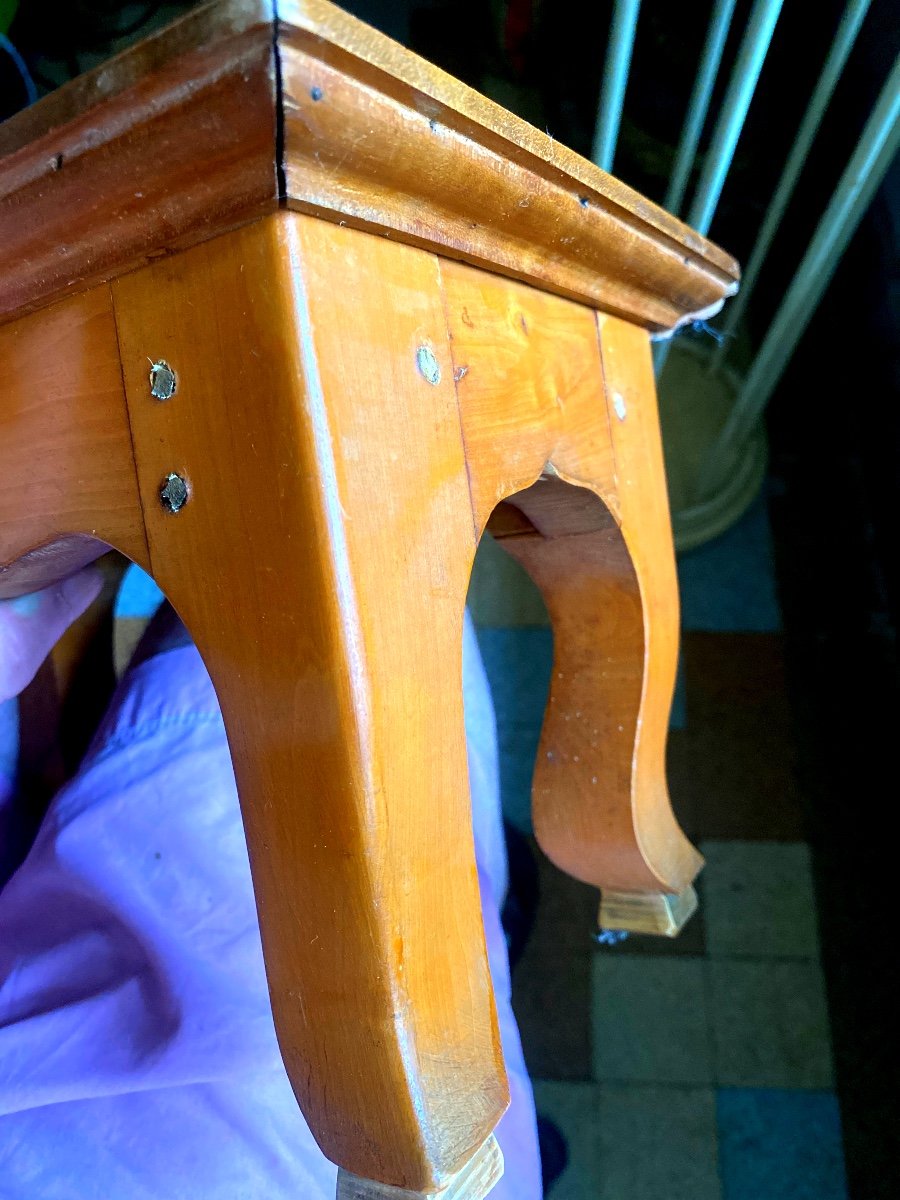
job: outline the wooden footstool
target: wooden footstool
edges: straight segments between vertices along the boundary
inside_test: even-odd
[[[280,1048],[298,1101],[323,1151],[340,1166],[339,1196],[483,1198],[503,1168],[492,1132],[507,1103],[473,854],[461,693],[462,614],[477,542],[488,527],[541,587],[555,629],[554,675],[534,780],[534,825],[540,845],[562,869],[601,888],[606,924],[671,931],[683,918],[701,861],[673,819],[663,773],[666,732],[676,666],[678,603],[650,355],[650,336],[714,311],[736,287],[737,266],[725,253],[587,162],[323,0],[244,0],[221,0],[54,94],[0,127],[0,594],[10,596],[49,584],[113,546],[151,573],[188,624],[221,701],[238,784]]]

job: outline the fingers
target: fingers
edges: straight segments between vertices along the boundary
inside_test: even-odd
[[[102,585],[102,573],[91,565],[58,584],[36,593],[0,602],[0,701],[16,696],[30,683],[44,659],[61,635],[89,606],[99,595]]]

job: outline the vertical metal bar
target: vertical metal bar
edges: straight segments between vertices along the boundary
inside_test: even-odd
[[[782,5],[783,0],[756,0],[752,10],[702,172],[687,219],[689,224],[704,235],[708,232],[733,156]]]
[[[35,103],[38,98],[37,88],[31,75],[25,60],[4,32],[0,30],[0,51],[5,51],[11,59],[21,78],[26,95],[27,106]]]
[[[602,170],[611,171],[614,158],[640,5],[640,0],[616,0],[605,64],[593,144],[592,159]]]
[[[664,201],[664,208],[678,216],[706,118],[715,81],[720,65],[732,18],[736,0],[715,0],[709,28],[681,135],[670,180]]]
[[[704,234],[708,232],[743,125],[784,0],[756,0],[742,41],[692,205],[687,218],[689,224]],[[672,337],[655,343],[653,355],[655,374],[660,377],[671,349]],[[707,55],[712,63],[711,46],[715,29],[711,27],[704,52],[701,73],[707,67]],[[712,22],[725,19],[722,10],[727,6],[721,3],[714,11]],[[691,118],[689,113],[678,154],[680,160]],[[722,48],[718,48],[718,57],[711,72],[710,91],[721,57]],[[728,23],[718,32],[723,44],[728,31]],[[692,108],[699,91],[700,77],[691,100]],[[702,129],[704,112],[699,119],[698,140]],[[686,159],[685,177],[689,172],[691,163]],[[667,196],[665,207],[671,208],[671,196]],[[674,195],[675,173],[669,191]],[[726,17],[730,24],[731,14],[730,10]]]
[[[869,7],[872,0],[849,0],[812,97],[804,115],[775,192],[770,203],[742,278],[740,293],[727,309],[722,329],[725,336],[712,357],[710,369],[717,367],[727,351],[727,341],[743,316],[769,249],[789,203],[813,142]]]
[[[900,146],[900,59],[899,55],[862,133],[859,144],[850,159],[766,335],[727,420],[698,481],[700,497],[713,494],[731,468],[734,453],[752,433],[834,273],[842,255]]]

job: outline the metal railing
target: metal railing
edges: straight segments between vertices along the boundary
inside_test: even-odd
[[[900,58],[896,59],[854,150],[797,266],[796,271],[740,385],[729,414],[696,478],[695,499],[699,504],[716,493],[758,429],[764,410],[818,305],[851,238],[900,146]],[[848,0],[833,40],[756,237],[737,298],[725,308],[717,346],[709,355],[708,372],[714,374],[725,369],[735,332],[745,314],[773,243],[872,0]],[[703,235],[710,229],[781,12],[784,0],[754,0],[685,219]],[[681,216],[735,10],[735,0],[713,0],[707,33],[664,201],[665,208]],[[639,0],[615,0],[594,141],[594,161],[608,171],[613,164],[639,10]],[[655,343],[654,356],[657,374],[661,375],[673,342],[669,339]]]

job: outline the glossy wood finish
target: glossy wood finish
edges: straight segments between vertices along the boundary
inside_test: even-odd
[[[143,516],[137,486],[109,287],[104,286],[60,304],[43,314],[26,317],[0,328],[0,596],[18,595],[57,582],[113,546],[144,567],[148,562]]]
[[[634,779],[643,781],[642,804],[656,818],[640,827],[641,850],[648,863],[667,863],[671,872],[665,891],[681,892],[695,876],[703,860],[673,828],[665,781],[665,749],[678,661],[679,627],[679,595],[649,339],[642,330],[604,313],[597,317],[611,434],[617,465],[617,487],[624,537],[639,585],[644,616],[644,679],[641,702],[641,734],[635,745]]]
[[[674,822],[665,788],[664,747],[676,656],[677,600],[647,334],[633,325],[523,284],[312,217],[283,212],[124,277],[101,288],[0,329],[6,390],[0,404],[11,454],[0,510],[5,562],[43,545],[54,573],[53,551],[84,535],[116,545],[150,570],[186,621],[207,662],[225,716],[252,863],[275,1020],[284,1059],[301,1106],[325,1152],[355,1178],[423,1194],[465,1177],[506,1103],[506,1091],[482,933],[468,801],[460,684],[462,612],[475,546],[487,524],[541,586],[554,623],[557,662],[535,777],[534,821],[541,844],[562,867],[610,892],[657,897],[687,889],[701,862]],[[190,499],[177,515],[162,509],[159,487],[171,471],[186,478]],[[177,372],[177,393],[163,402],[150,395],[150,363],[161,358]],[[37,474],[21,466],[37,446]]]
[[[277,206],[276,88],[271,29],[262,21],[256,0],[236,0],[206,7],[0,125],[0,318],[44,303],[256,217]]]
[[[0,319],[238,225],[283,205],[373,230],[520,278],[662,331],[714,310],[736,289],[737,266],[728,255],[613,178],[439,70],[324,0],[281,0],[276,23],[270,0],[217,0],[0,126]]]
[[[481,921],[469,809],[461,691],[462,616],[475,541],[436,259],[425,253],[295,214],[284,214],[117,281],[115,303],[153,573],[190,629],[210,670],[226,722],[250,852],[273,1008],[284,1061],[302,1109],[325,1153],[355,1175],[419,1191],[437,1189],[461,1168],[488,1135],[508,1102]],[[178,392],[166,403],[149,397],[148,359],[164,358],[177,372]],[[185,475],[192,493],[177,516],[162,511],[159,484],[171,470]],[[419,347],[427,345],[440,367],[441,381],[429,384],[416,363]]]
[[[614,318],[599,318],[588,309],[470,268],[444,262],[442,271],[473,504],[480,533],[498,502],[506,500],[527,519],[524,523],[501,510],[489,523],[492,532],[529,573],[541,590],[554,627],[555,659],[548,708],[536,763],[533,811],[536,837],[559,867],[583,880],[614,891],[683,891],[702,863],[674,821],[665,781],[665,745],[677,657],[678,601],[647,333]]]
[[[220,0],[0,128],[0,375],[0,596],[45,585],[112,545],[152,572],[190,628],[209,669],[224,713],[247,835],[276,1027],[290,1081],[321,1147],[340,1167],[344,1195],[482,1197],[499,1165],[489,1137],[508,1100],[481,921],[468,795],[461,692],[462,613],[476,544],[487,524],[541,587],[554,623],[556,666],[535,776],[534,823],[544,849],[566,870],[603,888],[607,912],[672,911],[667,895],[686,895],[701,861],[676,824],[665,791],[664,754],[677,651],[678,606],[648,336],[717,306],[734,289],[738,268],[728,256],[602,172],[322,0],[282,0],[277,24],[268,0]],[[176,370],[177,392],[166,401],[150,395],[149,365],[162,358]],[[187,481],[188,503],[176,514],[163,510],[159,488],[171,472]]]
[[[704,311],[715,311],[736,286],[737,267],[729,257],[609,175],[436,68],[322,0],[289,0],[279,6],[282,24],[279,46],[283,90],[286,198],[289,205],[395,236],[619,313],[653,329],[668,329]]]

